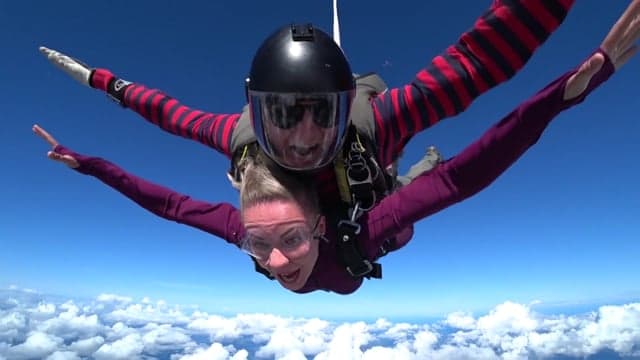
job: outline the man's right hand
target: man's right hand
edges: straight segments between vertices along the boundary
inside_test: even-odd
[[[53,64],[60,69],[82,84],[91,87],[89,81],[91,75],[93,70],[83,63],[75,59],[57,51],[41,46],[39,49],[42,54]]]

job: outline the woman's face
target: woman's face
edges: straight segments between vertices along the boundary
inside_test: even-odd
[[[247,233],[244,244],[250,244],[250,251],[256,258],[261,266],[269,271],[282,286],[290,290],[298,290],[304,286],[314,267],[318,257],[318,242],[316,236],[324,233],[324,219],[315,217],[311,218],[304,211],[295,201],[277,200],[257,204],[245,208],[243,212],[243,223]]]

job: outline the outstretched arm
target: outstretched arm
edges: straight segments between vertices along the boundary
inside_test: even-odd
[[[475,99],[488,90],[508,80],[524,66],[533,54],[560,25],[573,5],[575,0],[495,0],[492,5],[475,23],[472,29],[462,34],[458,41],[432,60],[430,64],[419,72],[411,83],[402,87],[391,89],[378,97],[372,102],[376,124],[376,134],[379,146],[379,158],[385,166],[391,163],[414,135],[445,118],[453,116],[465,110]]]
[[[109,161],[100,158],[81,155],[61,145],[47,132],[38,125],[33,125],[34,133],[44,139],[53,148],[47,154],[50,159],[60,162],[81,173],[95,177],[152,213],[163,218],[194,227],[223,239],[230,243],[237,244],[243,231],[240,221],[239,211],[230,204],[224,203],[209,203],[192,199],[188,196],[145,180],[129,173]]]
[[[411,183],[387,197],[375,208],[366,215],[367,228],[363,235],[369,241],[363,241],[367,246],[369,255],[373,256],[383,240],[419,220],[472,196],[488,186],[536,142],[550,122],[561,112],[583,101],[591,92],[605,81],[638,51],[637,43],[640,38],[640,0],[633,0],[625,12],[606,37],[600,49],[593,54],[575,70],[565,74],[523,103],[456,156],[417,178]]]
[[[99,68],[93,69],[78,60],[54,50],[44,47],[40,47],[40,51],[53,64],[82,84],[106,92],[108,96],[124,107],[132,109],[153,124],[172,134],[197,141],[214,149],[230,157],[232,153],[231,146],[232,136],[241,114],[215,114],[193,109],[182,104],[175,99],[156,89],[150,89],[140,84],[132,83],[118,78],[108,70]]]

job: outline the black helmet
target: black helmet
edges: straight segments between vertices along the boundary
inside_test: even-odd
[[[310,170],[323,166],[332,161],[341,147],[346,133],[351,105],[355,92],[355,84],[350,66],[342,51],[329,35],[309,24],[303,25],[289,25],[281,28],[267,38],[256,52],[247,81],[247,95],[250,106],[252,123],[258,141],[265,153],[282,166],[294,170]]]

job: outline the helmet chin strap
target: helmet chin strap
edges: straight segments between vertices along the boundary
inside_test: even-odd
[[[333,39],[341,48],[340,34],[339,19],[337,5],[337,0],[333,0]]]

